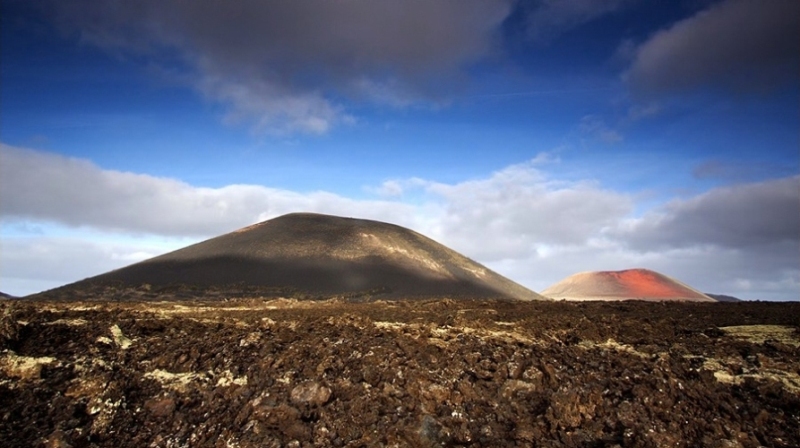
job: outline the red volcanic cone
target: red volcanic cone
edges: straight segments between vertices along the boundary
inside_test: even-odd
[[[638,300],[661,301],[692,301],[715,302],[716,300],[668,276],[646,269],[631,269],[620,271],[607,271],[585,272],[572,275],[542,291],[542,295],[556,299],[577,300]]]

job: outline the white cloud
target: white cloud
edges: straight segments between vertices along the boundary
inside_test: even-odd
[[[593,138],[597,139],[606,144],[613,144],[621,142],[624,138],[620,132],[610,127],[605,121],[598,117],[593,115],[587,115],[582,118],[579,125],[580,132]]]
[[[140,261],[165,252],[179,248],[187,242],[180,239],[174,239],[171,244],[155,244],[151,241],[138,241],[127,240],[119,241],[109,240],[107,235],[102,242],[74,236],[53,237],[49,236],[10,236],[4,235],[0,244],[2,251],[0,258],[0,291],[23,295],[59,286]]]
[[[538,1],[520,2],[527,16],[527,33],[534,41],[546,41],[572,29],[620,9],[629,1],[625,0],[540,0]]]
[[[542,250],[547,245],[581,245],[628,214],[632,207],[632,200],[626,195],[601,189],[592,182],[564,183],[552,181],[536,167],[537,161],[507,167],[487,178],[455,184],[428,182],[424,188],[442,202],[442,212],[436,231],[442,240],[483,261],[521,258]],[[481,235],[494,235],[489,244]]]
[[[172,71],[181,66],[190,84],[210,99],[229,106],[228,119],[250,123],[255,131],[322,133],[353,118],[342,106],[341,98],[364,99],[397,107],[419,102],[439,102],[452,82],[465,67],[491,52],[495,31],[509,13],[511,0],[413,0],[394,2],[360,0],[344,1],[246,0],[227,2],[145,0],[136,2],[79,0],[67,2],[53,0],[45,2],[47,12],[61,28],[70,33],[78,33],[83,41],[122,55],[143,55]]]
[[[662,108],[660,104],[656,103],[650,103],[643,105],[635,105],[630,107],[627,114],[626,121],[633,122],[652,117],[658,115],[661,111]]]
[[[293,92],[284,90],[278,85],[253,79],[243,83],[236,83],[232,80],[206,73],[198,84],[198,88],[205,96],[229,105],[224,121],[230,124],[248,123],[255,133],[289,134],[296,133],[325,134],[335,125],[352,123],[356,120],[339,107],[332,104],[317,92]]]
[[[793,0],[724,0],[691,17],[676,23],[671,27],[655,34],[634,52],[634,59],[627,76],[636,90],[647,93],[658,93],[691,89],[701,86],[729,87],[739,91],[763,91],[787,83],[797,83],[797,67],[800,62],[800,2]]]
[[[573,273],[584,270],[602,270],[644,267],[663,272],[702,290],[754,299],[792,299],[800,296],[800,217],[797,213],[800,176],[718,188],[696,196],[666,203],[635,218],[631,216],[637,205],[634,196],[602,188],[592,181],[562,182],[551,179],[545,170],[552,158],[546,155],[498,171],[486,177],[452,184],[421,179],[391,180],[375,191],[389,193],[393,200],[352,199],[329,192],[300,193],[254,185],[234,185],[215,189],[196,187],[177,180],[101,169],[87,161],[0,145],[0,215],[3,220],[0,261],[0,290],[14,294],[28,293],[89,276],[188,244],[187,238],[199,240],[289,212],[310,211],[392,222],[419,231],[538,291]],[[51,222],[66,230],[53,233]]]
[[[6,252],[5,256],[15,260],[14,265],[3,266],[3,271],[13,277],[15,273],[36,271],[47,272],[49,278],[62,281],[89,276],[99,269],[112,269],[145,259],[151,253],[141,251],[140,247],[124,247],[93,244],[84,240],[37,238],[35,242],[30,242],[23,239],[19,240],[4,241],[3,248]],[[69,260],[79,258],[92,263],[74,264]],[[134,256],[138,253],[142,257]]]
[[[410,206],[382,201],[358,201],[325,192],[299,193],[253,185],[232,185],[219,188],[195,187],[177,180],[102,169],[85,160],[67,158],[59,155],[16,148],[0,144],[0,213],[7,219],[52,221],[70,226],[87,226],[102,230],[182,236],[209,236],[229,231],[268,218],[294,211],[311,211],[340,214],[346,211],[365,217],[373,217],[408,225]]]
[[[382,183],[379,187],[375,188],[368,189],[368,191],[371,191],[381,196],[386,197],[397,197],[402,195],[405,189],[401,182],[394,180],[389,180]]]

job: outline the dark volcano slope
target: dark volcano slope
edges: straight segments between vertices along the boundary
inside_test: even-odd
[[[704,294],[720,302],[740,302],[743,300],[734,296],[719,294],[706,293]]]
[[[376,298],[502,298],[522,300],[537,300],[543,297],[440,244],[409,229],[381,222],[305,213],[296,213],[282,216],[154,258],[51,291],[61,297],[71,289],[78,289],[100,284],[112,284],[135,287],[145,284],[156,286],[178,284],[205,287],[224,288],[228,285],[282,289],[319,296],[351,295],[368,292]]]

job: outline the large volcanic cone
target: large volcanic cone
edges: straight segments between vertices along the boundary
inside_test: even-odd
[[[609,301],[622,300],[673,301],[692,301],[715,302],[716,300],[672,278],[654,271],[643,269],[629,269],[631,270],[584,272],[575,274],[547,288],[541,293],[549,298],[581,301],[590,300],[605,300]]]
[[[297,212],[257,224],[154,258],[52,291],[64,297],[70,288],[84,288],[99,284],[119,284],[135,287],[142,285],[185,285],[220,288],[230,285],[275,288],[322,296],[350,295],[367,292],[379,298],[501,298],[525,300],[545,299],[539,295],[444,246],[409,229],[381,222]]]

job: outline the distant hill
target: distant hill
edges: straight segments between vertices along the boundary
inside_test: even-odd
[[[596,300],[616,301],[621,300],[672,301],[686,301],[713,302],[714,299],[672,278],[654,271],[643,269],[630,269],[619,271],[605,271],[585,272],[572,275],[542,291],[543,295],[555,299],[573,300],[577,301]]]
[[[739,302],[743,300],[732,296],[717,294],[705,293],[705,294],[714,299],[721,302]]]
[[[296,213],[283,216],[235,231],[173,252],[37,295],[38,298],[67,298],[75,295],[70,293],[105,284],[135,287],[146,284],[154,286],[179,284],[219,289],[231,285],[286,289],[318,296],[350,295],[365,291],[378,298],[500,298],[522,300],[543,300],[541,296],[450,249],[418,233],[396,225],[375,221],[306,213]]]
[[[5,293],[1,292],[0,293],[0,299],[6,299],[15,298],[15,297]]]

